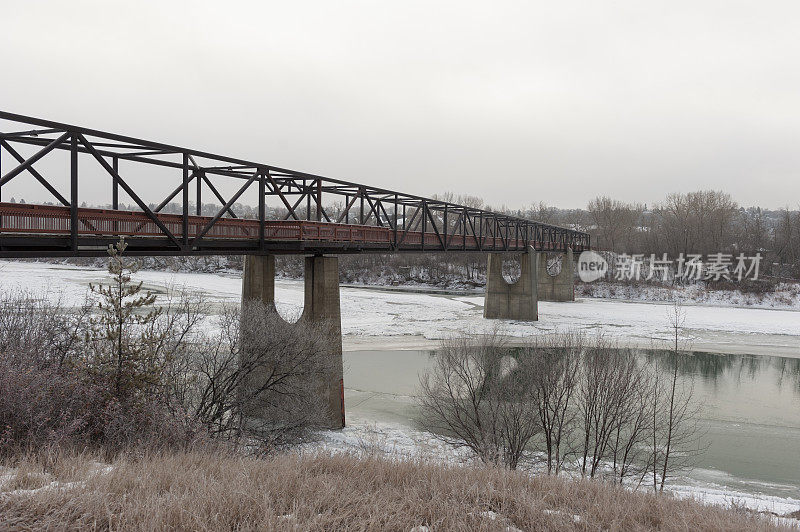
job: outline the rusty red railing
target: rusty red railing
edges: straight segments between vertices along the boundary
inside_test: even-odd
[[[296,241],[303,240],[333,242],[354,242],[391,245],[395,240],[395,231],[389,228],[307,221],[266,221],[265,226],[265,240]],[[0,203],[0,232],[41,235],[58,235],[71,233],[70,207],[9,203]],[[159,237],[164,235],[157,225],[144,212],[83,208],[78,208],[78,235],[105,236]],[[259,220],[245,219],[221,218],[212,226],[203,238],[218,239],[259,239]],[[505,245],[500,237],[483,236],[479,247],[474,236],[448,235],[448,248],[452,250],[486,248],[501,248]],[[423,245],[433,248],[440,245],[439,235],[431,232],[424,233],[408,231],[402,239],[402,244],[415,247]],[[183,220],[180,214],[157,214],[159,221],[177,237],[183,237]],[[212,218],[204,216],[190,216],[188,222],[189,237],[194,237],[201,233]],[[556,249],[553,242],[529,242],[538,249]],[[508,245],[519,250],[525,244],[523,240],[511,239]]]

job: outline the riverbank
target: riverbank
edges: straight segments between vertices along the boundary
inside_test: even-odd
[[[401,530],[419,532],[431,530],[562,530],[566,529],[681,530],[788,530],[793,520],[732,508],[725,509],[671,496],[632,491],[602,482],[569,479],[487,467],[385,457],[365,451],[359,454],[319,453],[283,454],[267,459],[249,458],[218,452],[165,453],[134,458],[119,457],[107,464],[92,456],[33,458],[14,467],[0,482],[0,529],[96,529],[149,530],[159,529],[250,530]]]
[[[795,310],[800,310],[800,281],[783,278],[772,278],[755,283],[751,282],[740,285],[734,282],[708,283],[703,281],[687,284],[674,284],[650,280],[630,281],[602,280],[586,283],[576,277],[575,292],[577,298],[603,299],[627,302],[668,302],[676,299],[690,305]],[[483,274],[468,280],[451,273],[438,278],[438,282],[425,281],[426,276],[369,275],[375,268],[379,269],[381,263],[372,264],[369,268],[347,266],[345,259],[340,264],[340,287],[360,289],[459,296],[483,295],[485,282]],[[167,274],[200,274],[241,277],[241,258],[210,256],[190,257],[141,257],[143,268]],[[19,259],[7,262],[23,262],[34,264],[102,269],[107,261],[104,257],[91,258]],[[302,261],[284,256],[278,258],[276,273],[278,279],[292,281],[302,280]]]

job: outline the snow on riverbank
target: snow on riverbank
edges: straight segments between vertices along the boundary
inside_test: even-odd
[[[778,283],[773,292],[761,293],[748,293],[737,290],[708,290],[702,283],[682,286],[665,286],[653,283],[622,284],[599,281],[591,283],[577,283],[576,288],[576,297],[580,297],[649,302],[667,302],[677,299],[692,305],[704,305],[777,309],[800,310],[800,283]]]

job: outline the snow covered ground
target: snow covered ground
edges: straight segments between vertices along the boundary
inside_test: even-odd
[[[483,296],[454,296],[345,288],[341,289],[342,324],[345,346],[375,346],[387,343],[394,345],[430,345],[436,340],[458,331],[479,331],[497,325],[482,318]],[[687,305],[683,337],[694,349],[734,353],[773,354],[800,358],[800,310],[702,305]],[[669,338],[668,305],[663,303],[640,303],[602,299],[579,298],[573,303],[539,302],[539,322],[531,323],[507,321],[499,324],[506,335],[518,337],[567,329],[578,329],[646,347]],[[0,291],[23,289],[78,304],[86,295],[88,283],[101,281],[106,275],[104,270],[56,264],[0,261]],[[241,277],[236,274],[176,273],[143,270],[136,275],[147,287],[161,291],[170,286],[187,288],[202,293],[208,302],[209,312],[213,313],[220,304],[240,301]],[[303,281],[276,280],[278,310],[284,315],[297,315],[303,306]]]

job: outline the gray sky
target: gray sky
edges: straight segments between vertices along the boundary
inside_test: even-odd
[[[650,204],[670,192],[711,188],[729,191],[738,202],[774,208],[800,203],[800,5],[795,1],[749,2],[730,1],[442,2],[423,1],[231,2],[72,1],[5,1],[0,21],[0,109],[224,154],[424,195],[445,191],[481,196],[488,204],[520,207],[540,200],[562,207],[581,207],[599,193]],[[45,198],[30,176],[19,176],[14,184],[19,195]]]

